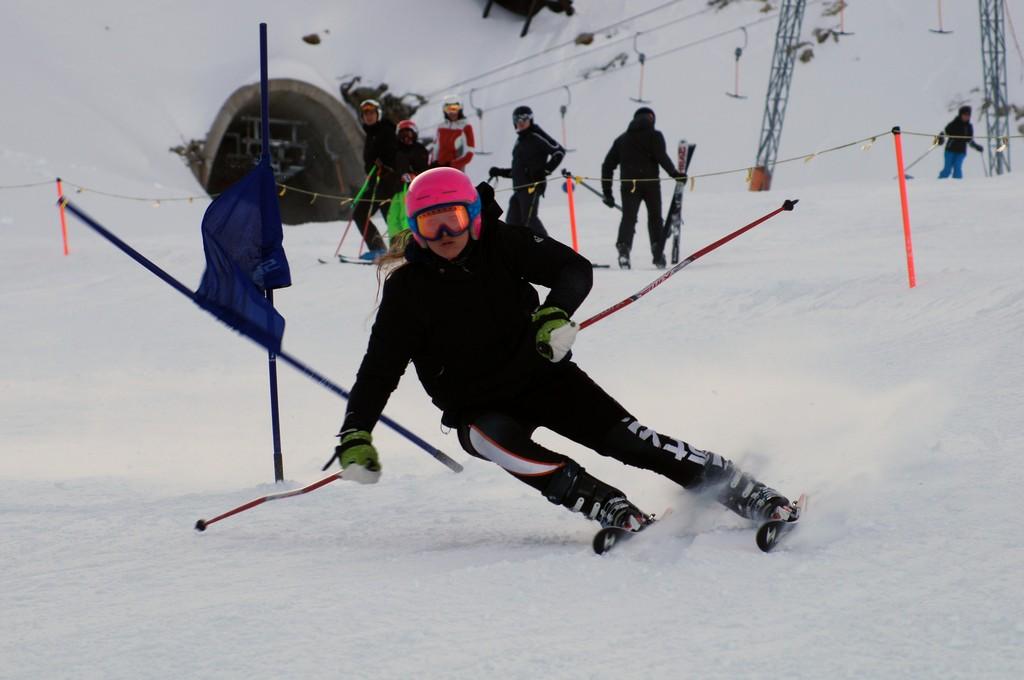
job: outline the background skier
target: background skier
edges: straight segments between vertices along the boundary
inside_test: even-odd
[[[546,236],[547,232],[538,215],[540,198],[546,191],[545,178],[557,169],[565,155],[565,149],[534,122],[532,110],[527,106],[519,106],[513,112],[513,122],[518,136],[513,151],[511,168],[490,167],[489,177],[511,177],[515,187],[506,218],[509,224],[526,226],[539,235]]]
[[[690,490],[709,490],[730,509],[749,519],[789,518],[790,501],[719,456],[649,429],[593,381],[569,357],[578,327],[569,319],[589,293],[592,282],[592,263],[556,241],[538,236],[524,228],[503,223],[490,186],[482,182],[476,189],[465,175],[451,168],[436,168],[419,175],[411,185],[406,199],[411,235],[404,250],[393,247],[380,266],[396,265],[387,275],[368,347],[359,369],[334,454],[324,469],[338,459],[347,479],[372,484],[380,478],[381,464],[370,433],[411,360],[426,392],[443,412],[442,423],[457,429],[460,443],[469,454],[495,463],[554,502],[606,525],[638,530],[650,520],[620,490],[592,476],[579,463],[532,440],[533,431],[542,426],[623,463],[660,473]],[[542,304],[533,283],[551,289]]]
[[[655,115],[651,108],[643,107],[637,109],[626,131],[615,139],[602,164],[602,186],[605,205],[613,207],[612,178],[616,166],[620,166],[620,190],[622,214],[616,244],[621,268],[630,268],[630,255],[640,203],[645,203],[653,263],[658,269],[666,266],[664,248],[666,236],[661,211],[661,187],[658,181],[659,165],[672,177],[685,181],[686,175],[678,171],[667,154],[664,136],[654,127]]]
[[[399,179],[395,172],[395,157],[397,144],[395,124],[383,117],[380,103],[372,99],[366,99],[360,105],[362,126],[366,136],[363,151],[364,169],[367,174],[376,167],[374,175],[362,198],[354,209],[353,220],[359,229],[368,248],[360,257],[365,260],[372,260],[386,253],[386,244],[370,217],[379,211],[386,216],[384,208],[399,187]]]
[[[948,178],[951,174],[954,179],[962,179],[962,168],[966,155],[967,144],[979,152],[983,151],[983,147],[973,140],[973,126],[970,120],[972,110],[970,106],[965,105],[960,107],[958,114],[945,128],[938,138],[938,144],[946,143],[944,155],[944,165],[939,175],[939,179]]]
[[[415,176],[428,168],[428,150],[418,139],[418,128],[412,120],[403,120],[397,124],[397,144],[395,158],[395,172],[398,176],[401,184],[397,192],[393,195],[387,212],[388,234],[389,241],[408,228],[405,207],[405,196],[409,184]]]
[[[475,146],[475,138],[473,128],[466,118],[461,100],[456,95],[446,95],[443,100],[442,111],[444,119],[437,129],[437,133],[432,161],[432,166],[447,167],[452,167],[463,171],[474,156]]]

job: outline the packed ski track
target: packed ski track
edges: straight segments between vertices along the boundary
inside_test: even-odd
[[[909,189],[918,287],[909,289],[891,136],[869,148],[780,168],[772,192],[747,193],[740,175],[687,187],[680,246],[683,257],[794,198],[800,203],[687,267],[640,300],[579,333],[574,360],[646,424],[728,457],[790,496],[808,493],[810,511],[774,553],[760,552],[749,523],[649,472],[624,467],[545,431],[537,437],[625,491],[644,511],[673,514],[605,556],[593,555],[594,524],[549,503],[493,465],[466,456],[409,370],[384,412],[466,466],[455,475],[399,435],[377,426],[384,479],[373,487],[339,481],[305,495],[265,504],[196,532],[193,524],[260,496],[301,487],[323,476],[345,403],[286,365],[279,368],[285,484],[273,484],[265,351],[219,324],[79,223],[69,220],[70,256],[62,256],[53,185],[0,191],[0,232],[4,240],[0,391],[0,678],[137,678],[141,677],[462,678],[1014,678],[1024,676],[1024,555],[1016,506],[1024,476],[1024,291],[1020,172],[988,179],[970,155],[964,181],[937,181],[939,152],[915,167]],[[568,21],[544,10],[521,41],[516,20],[502,12],[480,21],[481,2],[422,10],[386,1],[378,13],[313,2],[304,21],[282,7],[259,16],[239,3],[214,7],[197,27],[198,2],[138,9],[110,0],[90,9],[59,7],[66,21],[54,26],[47,7],[15,1],[0,44],[19,93],[0,141],[0,187],[63,177],[122,196],[188,195],[202,191],[168,146],[203,134],[225,95],[255,78],[257,22],[269,23],[272,70],[334,88],[332,78],[350,69],[393,82],[393,90],[431,90],[659,4],[614,2]],[[947,103],[978,80],[976,7],[946,7],[951,36],[928,34],[934,2],[849,3],[846,28],[857,32],[797,69],[781,157],[903,125],[933,131],[947,120]],[[284,242],[295,284],[274,297],[288,324],[283,347],[341,385],[352,384],[378,302],[375,269],[336,263],[331,257],[344,223],[286,225]],[[747,165],[754,151],[774,23],[751,31],[748,101],[730,100],[732,42],[687,52],[687,61],[722,65],[721,84],[711,68],[695,69],[689,94],[671,93],[667,61],[650,61],[647,83],[670,147],[683,136],[700,146],[690,173]],[[199,227],[206,201],[162,204],[68,191],[73,202],[188,286],[197,285],[205,265]],[[634,107],[635,69],[575,91],[568,168],[591,175]],[[393,61],[368,48],[376,31],[399,10],[416,15],[392,29],[400,36],[457,22],[478,58],[411,59],[424,44],[395,39]],[[630,271],[596,268],[593,291],[575,318],[588,318],[655,280],[641,217]],[[614,264],[617,215],[587,191],[576,191],[581,251],[596,263]],[[757,16],[752,3],[703,16],[677,42],[722,31]],[[540,210],[553,237],[569,241],[565,195],[553,181]],[[828,89],[899,53],[902,67],[876,71],[878,96]],[[322,24],[352,41],[307,54],[291,44]],[[505,109],[490,118],[485,143],[504,160],[513,140]],[[503,86],[492,102],[561,83],[553,74]],[[558,98],[533,104],[549,131],[558,130]],[[52,47],[52,61],[28,60],[40,47]],[[490,160],[477,159],[470,168],[479,180]],[[685,0],[673,16],[705,7]]]

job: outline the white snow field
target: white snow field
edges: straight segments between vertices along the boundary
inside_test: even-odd
[[[909,289],[891,138],[778,167],[772,192],[746,192],[742,173],[698,180],[685,200],[684,256],[796,197],[799,204],[686,268],[650,294],[578,335],[575,360],[646,424],[733,459],[785,493],[811,495],[807,519],[782,550],[763,555],[745,522],[656,476],[601,457],[546,432],[539,436],[626,492],[648,512],[676,511],[647,535],[601,558],[590,552],[594,524],[553,505],[496,467],[464,454],[411,374],[404,379],[385,412],[466,466],[455,475],[382,424],[374,431],[385,473],[376,487],[337,482],[312,493],[263,505],[195,533],[193,524],[259,496],[305,485],[323,476],[345,402],[286,366],[279,367],[286,484],[273,485],[266,352],[214,320],[70,216],[71,256],[62,255],[53,177],[92,189],[70,199],[192,289],[205,268],[199,230],[206,199],[151,206],[152,199],[203,194],[170,146],[204,134],[227,95],[258,77],[258,22],[269,23],[270,77],[300,77],[337,96],[335,77],[352,72],[391,83],[394,90],[429,92],[665,3],[654,0],[581,2],[571,20],[543,11],[522,40],[519,20],[497,7],[482,21],[482,0],[270,3],[107,2],[6,2],[0,41],[8,91],[0,137],[0,320],[0,678],[1018,678],[1024,676],[1024,557],[1019,520],[1024,470],[1024,250],[1021,173],[986,178],[973,151],[963,181],[937,181],[940,150],[915,166],[909,190],[918,286]],[[847,36],[796,69],[780,158],[799,156],[902,127],[935,133],[964,99],[980,104],[977,2],[944,2],[945,35],[935,35],[935,2],[852,1],[846,11]],[[698,142],[692,174],[748,167],[755,155],[775,23],[750,26],[743,76],[749,100],[728,99],[738,30],[648,63],[644,86],[667,138]],[[371,268],[317,263],[332,253],[344,223],[285,227],[293,284],[274,300],[287,320],[284,348],[343,386],[351,386],[373,319],[377,282]],[[573,87],[569,168],[589,177],[634,110],[638,69],[628,69]],[[741,2],[655,32],[656,25],[705,9],[703,0],[682,0],[619,27],[612,40],[639,31],[651,55],[758,20],[760,3]],[[626,43],[476,94],[496,104],[522,95],[553,134],[564,94],[526,95],[573,81]],[[598,270],[581,320],[637,291],[656,277],[640,226],[632,271]],[[618,216],[582,190],[577,204],[582,252],[596,262],[611,262]],[[506,107],[489,118],[486,143],[496,153],[470,166],[479,180],[492,162],[506,164],[513,140]],[[565,196],[553,182],[540,213],[554,237],[569,240]],[[1021,98],[1020,60],[1010,47],[1010,99]],[[820,2],[809,5],[803,31],[828,24]],[[908,161],[928,149],[927,137],[906,136]],[[521,70],[578,53],[567,47],[521,65]],[[327,27],[331,37],[314,48],[298,38]],[[436,122],[433,102],[417,116],[423,126]],[[1024,6],[1011,0],[1012,19],[1024,23]]]

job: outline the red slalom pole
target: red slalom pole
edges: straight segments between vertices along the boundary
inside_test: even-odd
[[[792,211],[799,199],[787,199],[781,207],[736,230],[724,237],[695,252],[674,266],[643,289],[618,303],[587,319],[579,324],[581,330],[627,306],[645,295],[676,273],[697,259],[730,241],[783,211]]]
[[[209,525],[236,514],[270,501],[305,494],[315,490],[342,477],[343,472],[337,472],[299,489],[271,494],[255,499],[208,520],[201,519],[196,522],[195,529],[200,532],[204,531]]]
[[[63,242],[63,253],[66,257],[69,253],[69,249],[67,232],[64,195],[62,189],[62,180],[58,176],[56,179],[56,185],[59,201],[59,210],[62,234]]]
[[[916,284],[916,278],[912,244],[911,231],[905,171],[900,127],[896,126],[892,130],[894,141],[898,175],[902,217],[904,232],[909,288],[914,288]]]

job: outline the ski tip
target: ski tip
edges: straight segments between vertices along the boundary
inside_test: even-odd
[[[619,531],[612,529],[603,529],[595,535],[593,542],[593,549],[596,554],[601,555],[610,550],[615,544],[619,535]]]
[[[792,211],[797,203],[799,202],[799,199],[788,199],[784,201],[783,210]]]
[[[756,535],[756,543],[758,548],[764,552],[771,552],[777,544],[779,538],[784,531],[785,522],[779,521],[775,521],[766,523],[760,527]]]
[[[194,529],[202,533],[207,528],[207,524],[206,520],[200,519],[196,523]]]

